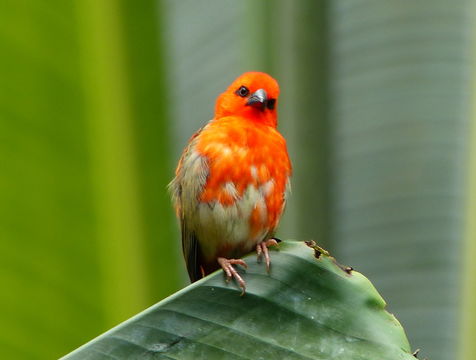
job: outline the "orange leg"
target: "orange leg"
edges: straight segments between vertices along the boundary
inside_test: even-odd
[[[270,259],[268,247],[271,246],[276,246],[278,245],[278,241],[276,239],[272,238],[271,239],[261,242],[257,244],[256,249],[258,260],[259,261],[261,260],[262,256],[264,256],[267,270],[269,273],[270,267]]]
[[[247,268],[247,264],[241,259],[228,259],[220,257],[216,259],[217,261],[224,271],[227,277],[227,283],[233,278],[237,281],[239,285],[242,290],[241,296],[245,294],[246,288],[246,284],[242,277],[238,273],[232,265],[240,265]]]

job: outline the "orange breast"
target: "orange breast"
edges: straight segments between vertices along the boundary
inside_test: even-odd
[[[262,124],[258,124],[239,117],[226,117],[212,122],[201,132],[196,145],[196,151],[207,158],[209,166],[209,177],[200,198],[200,202],[211,202],[216,201],[225,206],[229,206],[242,197],[245,191],[251,186],[258,189],[264,200],[266,208],[264,213],[256,203],[249,219],[252,233],[258,232],[264,227],[274,230],[282,213],[286,188],[291,171],[291,166],[286,147],[286,142],[276,129]]]

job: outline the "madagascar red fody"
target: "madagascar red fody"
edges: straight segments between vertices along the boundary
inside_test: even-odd
[[[191,138],[180,159],[175,177],[170,186],[177,215],[181,222],[183,250],[190,278],[194,281],[220,267],[224,269],[228,277],[234,277],[244,290],[245,282],[234,268],[233,264],[246,265],[242,260],[236,259],[256,248],[259,256],[264,255],[269,269],[269,258],[267,246],[275,244],[272,238],[284,209],[291,171],[291,164],[287,152],[285,140],[277,130],[277,109],[279,93],[278,83],[269,75],[259,72],[248,72],[237,78],[217,100],[214,118]]]

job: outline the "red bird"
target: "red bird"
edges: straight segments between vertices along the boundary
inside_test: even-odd
[[[192,136],[179,161],[175,177],[169,185],[177,215],[181,225],[183,252],[191,282],[195,281],[221,267],[225,272],[229,281],[233,276],[245,293],[245,282],[233,266],[237,264],[246,267],[246,263],[239,258],[255,248],[259,258],[264,255],[268,271],[270,264],[268,246],[278,244],[273,237],[284,209],[290,185],[291,165],[284,138],[277,130],[277,107],[279,92],[279,84],[267,74],[259,72],[247,72],[239,77],[217,99],[214,118]]]

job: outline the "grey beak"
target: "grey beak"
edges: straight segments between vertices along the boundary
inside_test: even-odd
[[[266,105],[267,99],[267,94],[265,90],[263,89],[259,89],[253,93],[248,99],[248,100],[245,105],[256,107],[254,108],[264,109]]]

